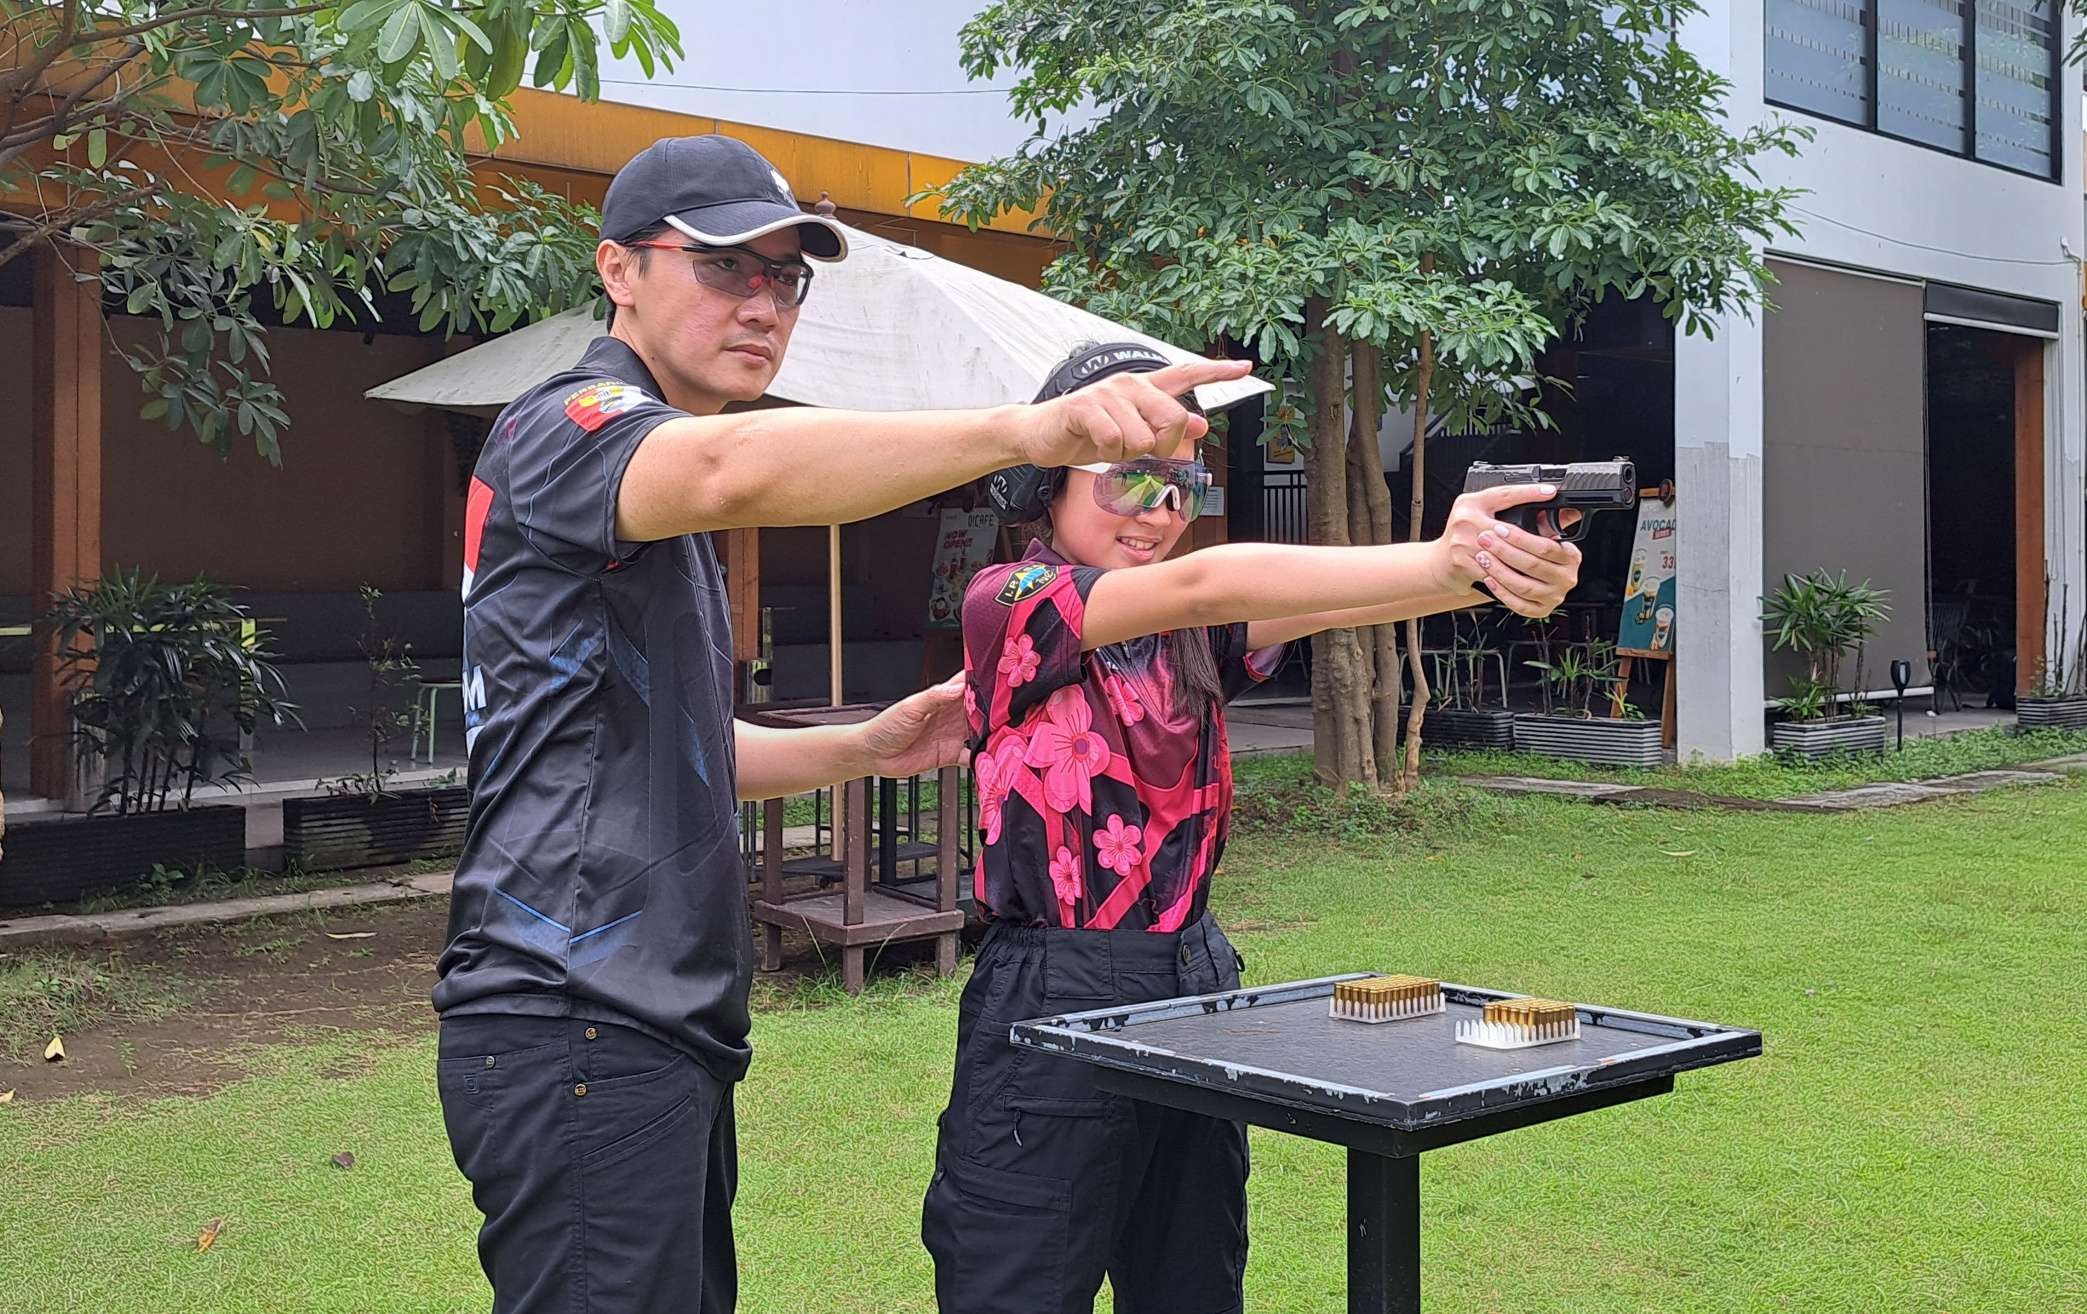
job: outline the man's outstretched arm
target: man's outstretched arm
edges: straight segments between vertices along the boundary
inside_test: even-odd
[[[780,729],[735,721],[739,799],[749,801],[786,796],[869,775],[905,777],[963,762],[967,735],[961,675],[893,704],[872,720],[858,725]]]
[[[1125,373],[1044,403],[965,411],[890,413],[791,407],[669,420],[650,431],[630,460],[618,493],[616,535],[626,542],[642,542],[716,529],[845,523],[877,515],[1021,462],[1057,466],[1170,454],[1202,438],[1208,423],[1173,400],[1199,385],[1242,378],[1250,362],[1199,360],[1148,373]]]

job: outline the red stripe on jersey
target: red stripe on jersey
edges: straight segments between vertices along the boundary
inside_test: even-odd
[[[474,476],[469,483],[463,530],[464,534],[464,567],[467,572],[475,573],[478,566],[484,526],[494,500],[494,490]]]

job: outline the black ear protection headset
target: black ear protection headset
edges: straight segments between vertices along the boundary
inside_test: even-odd
[[[1032,401],[1040,404],[1121,372],[1155,372],[1173,362],[1156,350],[1138,343],[1108,343],[1080,349],[1055,368]],[[1063,483],[1067,473],[1063,467],[1045,468],[1025,464],[1005,469],[990,476],[986,489],[989,502],[1001,524],[1020,524],[1042,519]]]

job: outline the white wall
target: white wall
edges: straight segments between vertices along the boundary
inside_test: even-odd
[[[2081,272],[2075,258],[2087,250],[2083,235],[2080,97],[2061,93],[2063,173],[2058,182],[2043,181],[1765,104],[1763,0],[1727,0],[1692,18],[1681,35],[1686,46],[1733,83],[1728,108],[1735,131],[1776,116],[1812,127],[1816,136],[1795,159],[1775,157],[1761,163],[1763,182],[1805,189],[1793,216],[1802,232],[1770,244],[1771,253],[2052,301],[2061,305],[2061,335],[2047,355],[2047,554],[2057,578],[2070,578],[2074,597],[2087,596],[2083,567],[2083,426]],[[1676,356],[1677,484],[1683,489],[1704,488],[1723,503],[1691,526],[1681,557],[1681,754],[1723,758],[1760,751],[1762,666],[1757,609],[1760,583],[1761,321],[1732,318],[1720,326],[1716,341],[1678,340]],[[2060,47],[2070,46],[2080,21],[2066,12]],[[2081,75],[2067,65],[2066,88]]]
[[[1012,119],[1004,95],[991,89],[1014,83],[1005,71],[991,83],[967,81],[959,63],[958,32],[986,0],[782,0],[760,5],[732,5],[713,0],[662,0],[660,8],[679,25],[686,58],[648,82],[633,58],[603,65],[604,99],[976,162],[1012,152],[1027,138],[1031,125]],[[717,91],[715,87],[760,88],[756,91]],[[905,95],[860,93],[906,91]]]

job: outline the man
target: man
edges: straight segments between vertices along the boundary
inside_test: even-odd
[[[756,525],[828,524],[863,519],[1014,464],[1059,466],[1169,452],[1202,436],[1206,424],[1172,399],[1200,384],[1243,376],[1245,362],[1198,362],[1116,378],[1044,404],[916,414],[780,409],[721,415],[726,403],[759,398],[777,372],[819,262],[845,258],[845,229],[799,209],[780,174],[744,144],[713,136],[660,141],[627,164],[607,191],[597,263],[613,318],[579,363],[520,396],[497,420],[470,487],[466,524],[465,681],[473,805],[434,1002],[442,1018],[438,1083],[452,1148],[485,1219],[478,1244],[498,1312],[731,1310],[737,1290],[730,1213],[737,1172],[731,1089],[747,1070],[751,941],[736,832],[736,802],[797,792],[868,773],[906,774],[958,760],[965,731],[956,680],[900,703],[864,726],[781,732],[733,721],[726,598],[710,531]]]

